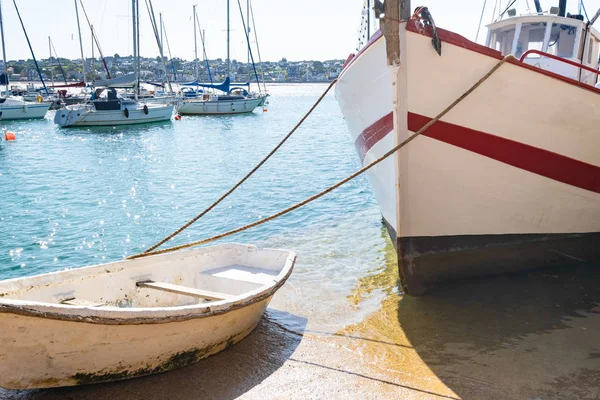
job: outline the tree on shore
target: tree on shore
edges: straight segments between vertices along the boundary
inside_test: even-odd
[[[323,63],[320,61],[314,61],[312,64],[312,68],[314,73],[317,74],[321,74],[325,72],[325,69]]]

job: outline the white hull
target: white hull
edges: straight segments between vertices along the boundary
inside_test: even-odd
[[[369,171],[368,175],[384,218],[398,242],[399,254],[406,275],[414,275],[413,286],[422,286],[418,280],[442,280],[453,276],[452,268],[459,268],[439,258],[435,273],[418,272],[418,257],[456,252],[462,248],[476,250],[506,242],[521,245],[528,241],[560,239],[557,235],[597,235],[600,230],[600,137],[594,127],[598,124],[597,110],[600,106],[600,92],[537,70],[517,62],[505,64],[482,85],[426,132],[384,162]],[[441,33],[443,49],[440,57],[431,45],[431,37],[407,29],[402,49],[406,52],[406,60],[395,78],[399,99],[405,100],[407,112],[394,121],[392,114],[392,78],[386,64],[385,41],[381,36],[358,55],[342,73],[336,88],[336,95],[363,163],[371,162],[405,139],[442,111],[490,70],[503,57],[451,33]],[[480,254],[479,264],[491,266],[475,274],[493,273],[500,269],[495,262]],[[394,126],[409,126],[394,132]],[[456,275],[469,276],[468,272],[462,271]],[[566,257],[579,257],[575,252]]]
[[[256,108],[261,106],[265,103],[267,96],[262,96],[262,97],[237,100],[225,100],[219,101],[195,99],[191,100],[182,100],[177,112],[183,115],[209,115],[232,114],[236,114],[253,112]]]
[[[259,321],[273,294],[285,281],[292,271],[295,255],[289,252],[230,244],[139,259],[0,282],[0,339],[4,345],[0,348],[0,386],[15,389],[67,386],[124,379],[171,370],[197,361],[220,351],[236,343],[252,331]],[[192,296],[137,286],[136,282],[150,281],[173,283],[176,287],[206,290],[217,295],[226,294],[226,300],[204,301]],[[81,305],[68,305],[70,301],[79,301]]]
[[[110,126],[140,124],[164,121],[170,120],[175,106],[171,104],[149,104],[147,115],[141,107],[137,108],[128,109],[128,116],[126,116],[124,110],[104,110],[98,111],[88,105],[80,105],[70,106],[57,110],[55,115],[54,122],[62,127],[79,126]]]
[[[10,120],[33,119],[43,119],[50,106],[50,103],[31,102],[33,103],[24,103],[16,105],[10,104],[0,104],[0,120]],[[8,99],[5,103],[9,101]]]

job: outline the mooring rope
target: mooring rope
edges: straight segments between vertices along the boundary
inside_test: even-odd
[[[167,253],[208,243],[246,230],[265,223],[286,214],[311,202],[321,197],[360,175],[374,166],[378,164],[405,146],[432,126],[476,89],[491,76],[506,62],[511,59],[517,59],[511,55],[507,55],[492,68],[479,80],[465,92],[435,117],[428,122],[423,127],[383,155],[337,183],[322,191],[294,205],[260,220],[215,236],[181,245],[154,251],[148,250],[145,252],[127,257],[127,259],[134,259],[142,257]],[[176,232],[178,233],[190,225],[188,225]],[[334,81],[327,90],[329,90],[335,81]],[[168,239],[162,241],[159,245],[163,243]],[[156,248],[158,246],[153,246],[152,249]],[[195,219],[206,213],[205,212]]]
[[[244,177],[218,199],[202,212],[175,231],[163,239],[140,254],[128,257],[129,258],[136,258],[144,254],[148,253],[165,243],[180,233],[194,223],[203,216],[210,211],[240,186],[264,164],[293,134],[313,111],[326,95],[337,81],[337,77],[329,85],[323,93],[308,111],[292,129],[272,150],[269,154],[265,157]]]

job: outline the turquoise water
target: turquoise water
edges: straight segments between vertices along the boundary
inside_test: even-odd
[[[269,111],[245,115],[209,117],[184,117],[179,121],[151,125],[113,128],[82,128],[60,129],[52,123],[53,113],[49,113],[45,121],[3,122],[3,128],[14,131],[18,137],[15,142],[0,141],[0,278],[5,279],[119,260],[149,247],[203,210],[241,178],[277,144],[306,112],[327,86],[319,84],[271,85]],[[332,310],[352,291],[360,277],[383,266],[385,242],[378,209],[366,178],[360,177],[321,199],[276,220],[223,240],[290,249],[298,253],[298,263],[290,285],[303,287],[303,299],[312,292],[318,302],[332,302]],[[174,245],[204,238],[252,222],[289,206],[331,185],[359,168],[359,161],[334,97],[331,93],[277,154],[271,159],[247,182],[216,208],[170,243]]]

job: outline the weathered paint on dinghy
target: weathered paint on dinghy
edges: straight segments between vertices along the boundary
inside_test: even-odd
[[[282,250],[264,249],[236,244],[223,245],[77,269],[0,282],[0,339],[4,345],[0,348],[0,387],[16,389],[68,386],[118,380],[167,371],[190,364],[223,350],[247,336],[257,325],[272,296],[291,274],[296,254]],[[178,286],[181,292],[207,291],[230,298],[209,302],[197,296],[185,295],[151,287],[139,287],[136,283],[148,281]],[[78,299],[85,306],[76,306]]]

